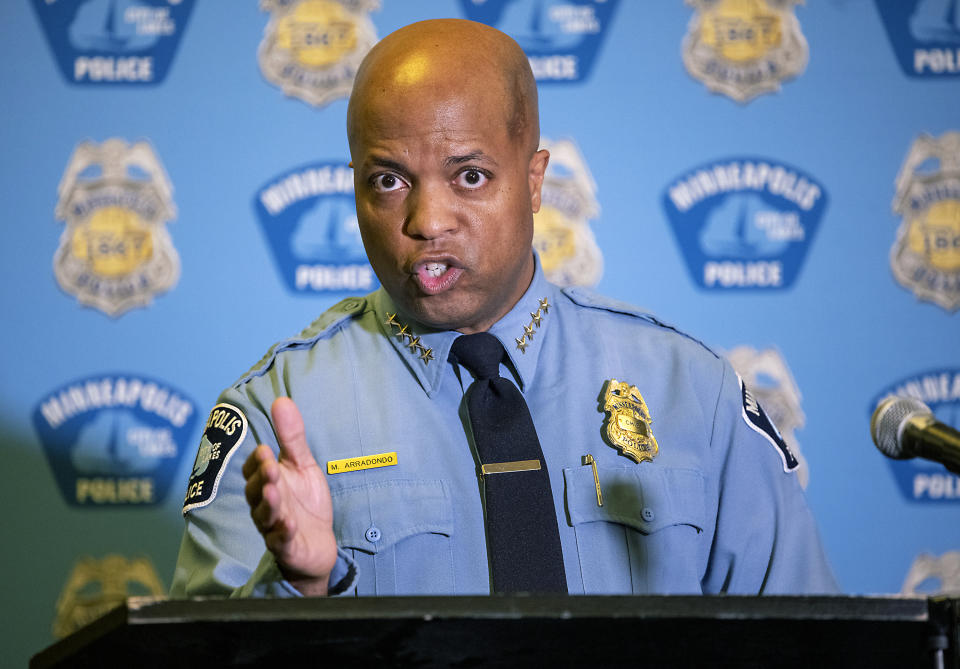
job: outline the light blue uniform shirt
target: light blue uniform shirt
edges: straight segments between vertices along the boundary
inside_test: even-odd
[[[829,593],[837,590],[796,474],[786,470],[790,457],[747,417],[741,383],[729,364],[696,341],[634,308],[579,289],[560,289],[546,281],[538,262],[533,283],[518,304],[489,331],[504,343],[510,361],[500,371],[520,387],[535,423],[550,477],[570,594]],[[245,415],[248,429],[231,450],[216,455],[223,461],[212,493],[185,513],[186,525],[171,595],[297,596],[282,576],[252,522],[244,495],[243,463],[259,442],[278,450],[268,411],[276,396],[290,396],[302,411],[309,445],[323,470],[328,461],[396,451],[397,465],[328,475],[340,558],[331,580],[334,594],[380,595],[489,594],[481,478],[462,399],[473,378],[468,371],[447,361],[456,332],[429,330],[401,314],[382,288],[364,298],[348,298],[332,308],[297,337],[281,343],[219,399]],[[611,378],[637,387],[645,401],[659,452],[651,461],[635,462],[609,443],[605,435],[604,387]],[[594,457],[604,502],[599,506],[592,466],[582,464],[587,453]],[[403,324],[418,340],[397,333]],[[526,328],[534,332],[519,349]],[[389,314],[396,314],[397,325],[387,324]]]

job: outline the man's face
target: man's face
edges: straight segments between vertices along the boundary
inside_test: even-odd
[[[415,95],[384,91],[367,96],[368,104],[361,106],[351,144],[359,225],[369,260],[384,287],[403,310],[426,325],[469,333],[486,330],[514,306],[531,282],[534,267],[532,252],[533,214],[540,206],[540,188],[549,155],[544,150],[530,157],[529,142],[508,132],[508,106],[502,94],[470,95],[478,86],[460,85],[432,87]]]

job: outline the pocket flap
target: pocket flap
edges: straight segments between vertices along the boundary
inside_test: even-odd
[[[686,524],[702,530],[705,524],[706,506],[706,484],[702,473],[696,470],[650,466],[647,462],[636,466],[620,467],[597,467],[604,505],[598,506],[596,487],[592,467],[586,466],[564,469],[568,513],[572,525],[598,521],[619,523],[648,534],[668,526]]]
[[[448,492],[442,481],[392,480],[331,491],[334,510],[334,532],[340,548],[350,548],[377,554],[409,536],[425,533],[435,533],[450,536],[453,530],[452,509]]]

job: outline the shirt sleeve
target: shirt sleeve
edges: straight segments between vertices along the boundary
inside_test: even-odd
[[[703,585],[704,593],[755,594],[832,594],[840,591],[826,558],[817,529],[796,473],[797,461],[759,405],[729,365],[725,363],[723,381],[718,401],[711,444],[719,481],[719,498],[715,532]]]
[[[244,493],[243,463],[258,444],[266,444],[278,452],[275,435],[264,407],[270,405],[251,400],[238,390],[224,392],[209,418],[190,480],[184,505],[185,527],[170,593],[173,598],[200,596],[259,597],[296,597],[301,595],[282,575],[271,553],[266,550],[263,539],[252,521]],[[353,594],[358,578],[357,565],[348,553],[338,547],[338,557],[330,578],[330,596]],[[223,431],[237,415],[244,424],[233,433],[242,432],[235,440]]]

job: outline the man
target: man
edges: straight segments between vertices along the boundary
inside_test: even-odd
[[[562,290],[546,282],[530,243],[549,154],[539,149],[537,91],[526,57],[511,38],[482,24],[445,19],[418,23],[394,32],[373,48],[359,70],[347,113],[359,224],[368,257],[383,287],[365,298],[350,298],[333,307],[299,336],[280,344],[224,394],[208,421],[184,505],[187,526],[173,583],[173,595],[475,594],[522,589],[564,591],[572,594],[828,592],[836,588],[794,473],[795,460],[727,363],[696,341],[628,306],[580,290]],[[481,388],[501,384],[501,408],[531,426],[524,437],[499,438],[502,419],[482,416]],[[534,441],[535,456],[505,462],[505,473],[496,473],[483,451],[488,441]],[[478,372],[458,338],[494,346],[493,372]],[[497,484],[528,480],[509,493],[524,502],[497,502]],[[534,581],[511,580],[514,571],[530,574]],[[548,517],[533,515],[546,499]],[[551,584],[535,582],[542,571]]]

